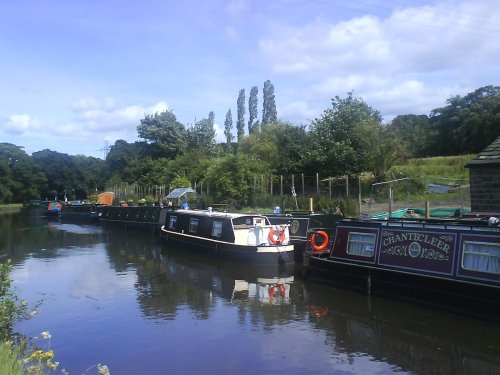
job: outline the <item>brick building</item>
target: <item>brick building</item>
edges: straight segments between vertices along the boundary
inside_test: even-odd
[[[500,213],[500,136],[495,141],[473,159],[466,165],[469,169],[470,181],[471,207],[471,212],[492,213]]]

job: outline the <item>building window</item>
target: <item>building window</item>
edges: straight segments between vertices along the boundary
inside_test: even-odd
[[[177,216],[170,216],[169,225],[169,229],[176,229],[176,226]]]
[[[222,232],[222,222],[220,221],[215,221],[213,222],[212,231],[212,236],[216,237],[220,237]]]
[[[500,274],[500,244],[468,241],[464,241],[463,246],[463,252],[462,267],[467,270],[474,271],[491,273],[496,274]]]
[[[347,254],[367,257],[372,257],[374,252],[375,240],[375,234],[358,233],[352,232],[349,233],[347,250]]]
[[[192,218],[190,219],[189,232],[193,233],[196,233],[198,230],[198,219]]]

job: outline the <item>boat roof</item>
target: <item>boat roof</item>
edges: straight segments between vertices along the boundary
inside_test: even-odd
[[[174,212],[177,213],[190,215],[203,216],[211,217],[228,218],[232,219],[242,217],[265,217],[264,215],[253,213],[246,213],[228,212],[224,212],[205,210],[183,209],[175,209]]]

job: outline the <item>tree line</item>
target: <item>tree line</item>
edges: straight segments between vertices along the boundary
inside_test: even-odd
[[[258,120],[258,90],[256,86],[251,88],[248,100],[248,121],[244,121],[247,107],[244,89],[240,89],[237,100],[236,134],[234,133],[231,109],[226,113],[224,124],[225,143],[215,142],[215,112],[210,112],[207,117],[188,125],[179,122],[172,110],[146,115],[136,127],[140,141],[130,143],[119,139],[110,148],[105,160],[79,155],[73,156],[45,149],[28,156],[22,147],[7,143],[0,143],[0,203],[20,202],[31,199],[61,199],[64,193],[69,199],[84,199],[111,186],[123,184],[136,184],[140,186],[166,185],[172,188],[197,183],[213,187],[211,199],[216,203],[226,203],[238,207],[255,204],[254,180],[263,175],[319,174],[334,177],[370,174],[374,182],[384,180],[393,164],[408,158],[454,155],[480,152],[500,135],[500,86],[484,86],[465,96],[455,96],[448,99],[445,106],[432,110],[429,115],[401,115],[384,124],[381,114],[352,92],[341,98],[337,96],[331,100],[331,106],[308,124],[294,124],[278,119],[273,85],[269,80],[264,83],[261,121]]]

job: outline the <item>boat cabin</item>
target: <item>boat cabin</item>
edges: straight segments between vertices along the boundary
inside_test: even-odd
[[[168,242],[176,242],[202,249],[213,250],[217,253],[228,255],[235,258],[242,258],[248,260],[268,261],[272,263],[276,261],[287,263],[294,263],[293,256],[294,246],[290,244],[289,225],[272,225],[266,216],[255,214],[216,212],[211,209],[205,210],[173,209],[166,209],[166,218],[162,230],[163,238]]]

